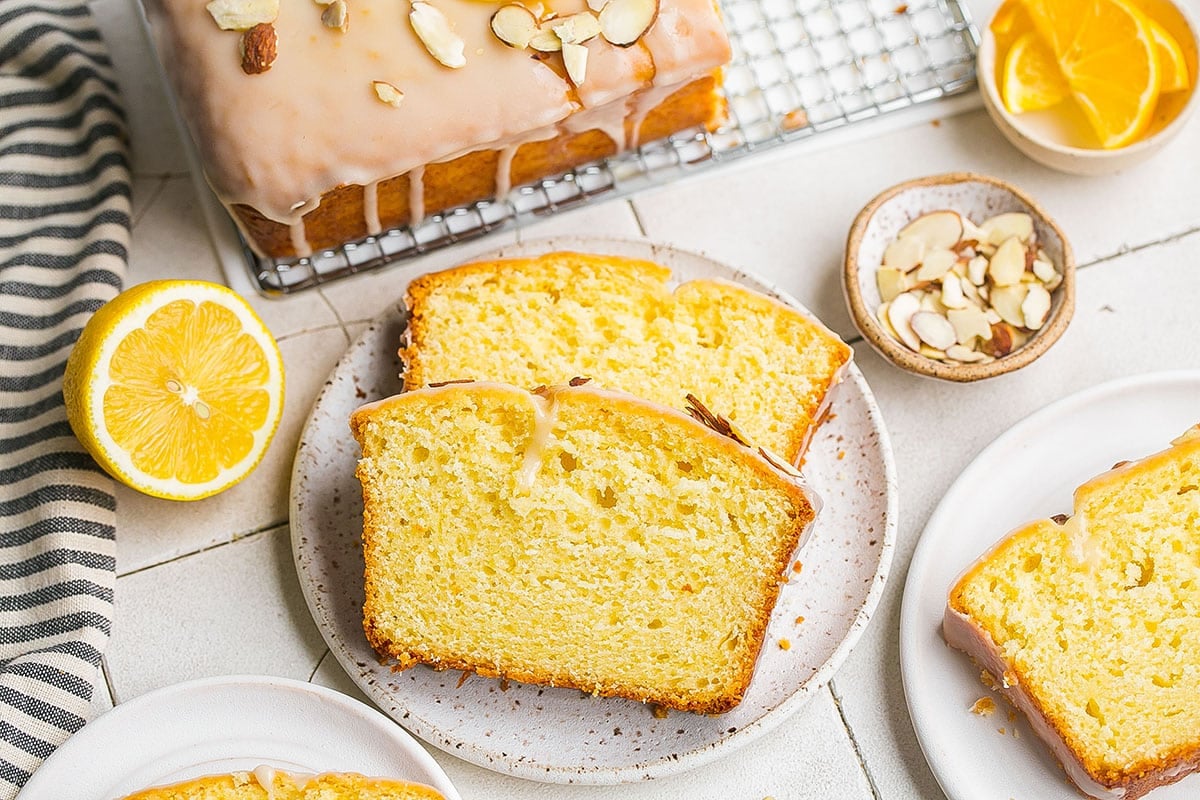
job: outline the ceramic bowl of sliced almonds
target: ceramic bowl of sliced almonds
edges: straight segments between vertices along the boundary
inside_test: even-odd
[[[917,179],[892,187],[874,198],[857,216],[848,236],[842,285],[854,322],[871,346],[896,365],[920,375],[951,381],[969,382],[998,376],[1029,364],[1049,349],[1065,330],[1073,313],[1075,265],[1071,247],[1061,230],[1033,199],[1001,179],[970,173],[955,173]]]

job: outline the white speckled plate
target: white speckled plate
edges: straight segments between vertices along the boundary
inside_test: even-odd
[[[941,787],[951,800],[993,800],[1012,797],[1045,800],[1076,800],[1080,797],[1046,747],[1036,738],[1023,717],[1008,718],[1009,705],[1000,699],[992,716],[979,716],[968,711],[977,699],[989,694],[980,681],[980,671],[964,654],[947,646],[941,636],[941,622],[949,588],[962,572],[1006,533],[1031,520],[1071,511],[1074,488],[1122,460],[1134,459],[1165,449],[1170,441],[1199,420],[1200,370],[1143,375],[1104,384],[1055,402],[1019,423],[982,451],[949,489],[924,529],[908,572],[901,615],[901,665],[908,706],[922,749]],[[1200,795],[1200,773],[1151,793],[1154,800],[1193,800]]]
[[[359,452],[348,430],[348,414],[362,403],[394,394],[402,389],[397,347],[406,320],[399,305],[375,321],[345,353],[317,400],[298,448],[292,482],[291,526],[298,573],[312,614],[341,665],[375,702],[414,734],[472,763],[520,777],[548,782],[606,784],[634,781],[673,773],[702,764],[774,728],[827,682],[859,637],[877,603],[890,561],[896,523],[896,484],[890,444],[872,394],[856,366],[835,392],[830,420],[820,428],[808,452],[804,473],[826,504],[802,553],[803,572],[783,588],[755,674],[742,705],[724,715],[707,717],[678,712],[656,720],[649,706],[624,700],[592,698],[574,690],[546,688],[471,676],[460,684],[460,674],[419,667],[397,673],[379,664],[362,631],[361,493],[353,472]],[[678,281],[713,276],[731,280],[800,306],[763,281],[698,255],[646,243],[574,238],[542,240],[509,247],[494,255],[524,255],[566,249],[649,258],[670,267]],[[792,641],[788,652],[777,647],[780,637]]]
[[[293,680],[273,677],[231,676],[190,681],[165,687],[120,704],[83,727],[43,763],[19,794],[19,800],[112,800],[151,786],[161,786],[207,775],[253,770],[261,764],[296,773],[349,772],[421,782],[437,788],[449,800],[461,800],[444,772],[421,745],[371,707],[333,690]]]

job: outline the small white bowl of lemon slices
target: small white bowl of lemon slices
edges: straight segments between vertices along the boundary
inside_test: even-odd
[[[977,57],[977,74],[986,109],[1005,136],[1028,157],[1057,170],[1082,175],[1108,174],[1131,166],[1155,153],[1181,130],[1196,105],[1200,24],[1181,4],[1165,0],[1005,0],[982,35]]]

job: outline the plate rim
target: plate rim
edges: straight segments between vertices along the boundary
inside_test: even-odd
[[[1047,403],[992,440],[972,458],[942,495],[921,532],[909,564],[901,599],[899,652],[902,684],[908,713],[923,756],[938,784],[949,800],[981,800],[983,795],[963,793],[960,771],[952,769],[953,760],[940,757],[930,730],[933,726],[926,709],[916,700],[919,668],[915,661],[922,648],[916,638],[922,624],[922,590],[928,589],[928,577],[939,540],[928,532],[945,526],[944,517],[949,517],[958,501],[957,497],[992,460],[992,454],[1003,450],[1014,441],[1024,438],[1027,430],[1039,429],[1046,419],[1054,419],[1077,408],[1088,406],[1131,389],[1154,386],[1200,384],[1200,368],[1181,368],[1144,372],[1120,377],[1082,388]],[[1064,791],[1073,792],[1075,787],[1061,775]],[[997,543],[1010,533],[1006,531],[996,536]],[[978,551],[984,553],[989,544]]]
[[[127,717],[145,712],[171,698],[184,697],[217,689],[232,689],[241,688],[265,693],[283,692],[294,693],[334,704],[384,735],[389,736],[405,755],[415,761],[428,776],[400,778],[428,784],[438,790],[449,800],[461,800],[461,796],[443,769],[415,737],[378,709],[340,691],[318,684],[280,676],[245,674],[231,674],[205,677],[173,683],[150,690],[126,701],[118,703],[86,724],[70,737],[41,763],[17,794],[16,800],[32,800],[34,791],[54,775],[46,767],[56,771],[60,761],[70,768],[75,749],[86,748],[91,737],[108,735],[110,727],[122,724]],[[171,730],[184,730],[186,726],[172,725]],[[227,713],[227,707],[220,707],[222,713]]]
[[[668,754],[621,767],[534,766],[512,756],[502,759],[487,758],[493,754],[469,740],[452,749],[439,738],[427,738],[417,733],[410,734],[452,755],[488,770],[529,780],[555,784],[614,785],[646,781],[697,768],[774,730],[827,684],[857,644],[878,607],[890,574],[898,531],[898,481],[894,451],[882,412],[861,370],[852,357],[842,383],[853,383],[862,397],[872,429],[877,433],[885,481],[886,508],[878,561],[870,585],[843,639],[805,684],[775,708],[715,742],[680,754]],[[792,295],[756,273],[695,251],[646,239],[565,234],[514,242],[464,257],[453,265],[408,272],[402,278],[408,282],[417,276],[476,261],[526,256],[564,250],[605,253],[619,247],[625,257],[655,260],[664,252],[706,261],[732,273],[750,285],[823,325],[822,321]],[[308,610],[337,661],[354,683],[382,710],[390,707],[407,711],[395,698],[373,682],[360,681],[362,670],[350,654],[337,645],[340,641],[323,621],[311,581],[306,579],[301,556],[302,529],[294,523],[298,515],[297,487],[301,477],[301,453],[314,420],[313,411],[336,385],[332,380],[347,355],[399,312],[403,302],[402,296],[385,307],[344,350],[313,403],[298,441],[289,488],[289,518],[293,557]],[[392,712],[383,712],[403,728]]]

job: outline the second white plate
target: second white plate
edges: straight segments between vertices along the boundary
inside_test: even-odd
[[[1022,421],[982,451],[953,484],[927,523],[909,568],[901,615],[901,666],[909,710],[923,751],[940,785],[951,800],[992,800],[1011,797],[1045,800],[1077,800],[1081,797],[1021,716],[1010,717],[1004,701],[990,717],[973,714],[969,710],[978,698],[989,694],[980,681],[980,670],[962,653],[948,647],[941,636],[941,622],[949,588],[961,572],[1010,530],[1035,519],[1071,512],[1074,488],[1122,460],[1132,460],[1166,448],[1170,441],[1200,420],[1200,370],[1143,375],[1105,384],[1058,401]],[[1154,791],[1154,800],[1194,800],[1200,793],[1200,775]]]
[[[574,690],[510,683],[417,667],[396,674],[380,663],[362,633],[361,489],[353,474],[359,451],[348,431],[348,415],[361,404],[401,391],[397,348],[406,319],[399,306],[379,318],[345,353],[316,402],[298,448],[292,485],[291,528],[299,578],[314,618],[344,669],[378,705],[416,735],[475,764],[528,779],[564,783],[612,784],[671,774],[703,763],[777,726],[828,680],[856,642],[877,603],[889,566],[896,521],[895,475],[889,442],[871,392],[856,367],[836,390],[830,420],[819,429],[807,454],[804,470],[811,485],[826,503],[801,557],[805,568],[781,592],[749,691],[737,709],[716,717],[673,712],[664,719],[654,717],[650,706],[619,699],[596,699]],[[795,307],[799,304],[760,280],[698,255],[645,243],[559,237],[505,249],[497,255],[512,256],[568,249],[652,259],[669,267],[678,282],[701,277],[724,278],[777,297]],[[781,637],[791,640],[789,651],[777,646]]]
[[[168,686],[120,704],[83,727],[44,762],[20,792],[18,800],[113,800],[148,787],[166,785],[206,775],[252,770],[263,765],[298,773],[349,772],[421,782],[437,788],[449,800],[461,800],[443,771],[421,745],[373,708],[330,689],[284,678],[235,676],[197,680]]]

